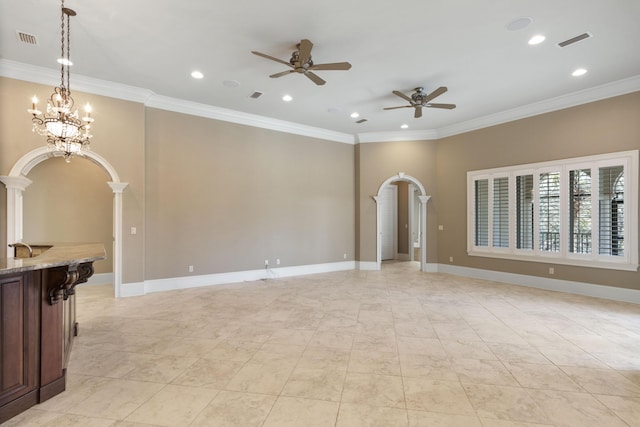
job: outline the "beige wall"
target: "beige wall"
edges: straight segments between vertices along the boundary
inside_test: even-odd
[[[187,276],[189,264],[194,266],[194,275],[262,269],[267,258],[273,268],[279,258],[281,267],[336,262],[354,259],[354,169],[353,146],[153,109],[147,109],[146,279]]]
[[[547,277],[548,264],[502,260],[466,256],[466,171],[581,156],[640,148],[640,93],[626,95],[434,141],[385,142],[349,145],[147,108],[143,104],[73,92],[79,106],[90,100],[96,120],[92,150],[106,159],[129,186],[123,194],[123,282],[130,283],[151,279],[188,276],[188,265],[195,265],[195,274],[264,269],[264,260],[280,258],[283,266],[325,263],[347,260],[376,261],[376,206],[372,198],[385,180],[402,172],[421,181],[431,199],[427,205],[427,263],[448,263],[451,255],[455,265]],[[6,175],[20,157],[44,144],[43,138],[31,132],[28,113],[15,105],[27,106],[32,95],[46,100],[52,87],[0,77],[0,175]],[[554,278],[640,289],[640,273],[556,266]],[[6,243],[6,190],[0,185],[0,241]],[[129,234],[130,227],[137,227],[138,235]]]
[[[77,105],[81,106],[88,102],[92,104],[95,120],[91,149],[106,159],[118,173],[121,181],[130,183],[123,195],[123,215],[124,229],[128,230],[132,226],[138,226],[138,234],[134,236],[123,232],[123,283],[138,282],[143,281],[143,270],[144,238],[143,231],[144,193],[144,105],[127,101],[74,91],[73,95]],[[32,150],[42,147],[46,142],[43,137],[32,132],[30,116],[26,111],[34,94],[41,100],[46,100],[51,94],[53,87],[0,77],[0,175],[7,175],[15,163],[23,156]],[[0,241],[6,242],[6,191],[4,185],[0,185]],[[3,243],[1,250],[4,257],[6,247]],[[92,202],[86,199],[82,203]],[[61,228],[69,226],[61,224]]]
[[[67,164],[63,158],[53,158],[40,163],[31,170],[27,177],[33,182],[24,194],[23,214],[24,242],[102,242],[107,252],[107,260],[94,262],[95,273],[112,273],[112,250],[113,192],[106,183],[109,179],[108,174],[100,167],[88,160],[77,157]]]
[[[629,150],[640,149],[640,92],[631,94],[533,117],[446,138],[439,141],[437,158],[438,180],[438,194],[443,195],[438,201],[438,214],[444,230],[439,232],[438,247],[438,263],[449,263],[449,257],[453,256],[455,265],[529,275],[547,277],[550,264],[533,262],[525,262],[466,256],[466,171],[538,162]],[[640,289],[640,273],[556,265],[554,278],[581,282]]]
[[[376,262],[376,204],[372,197],[376,195],[381,185],[389,178],[402,172],[415,178],[423,184],[428,195],[432,196],[427,205],[427,263],[433,263],[437,261],[437,210],[438,202],[436,165],[437,151],[437,141],[406,141],[402,142],[386,142],[358,144],[358,156],[359,160],[357,177],[359,210],[358,215],[358,227],[359,239],[356,243],[358,247],[360,261],[371,262]]]

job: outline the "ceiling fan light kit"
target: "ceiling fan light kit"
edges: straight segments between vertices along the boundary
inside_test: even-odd
[[[409,105],[398,106],[394,107],[387,107],[383,110],[389,110],[403,108],[414,108],[414,118],[418,118],[422,117],[422,108],[456,109],[456,104],[431,103],[430,101],[443,94],[448,91],[447,87],[442,86],[430,93],[426,94],[423,87],[417,87],[414,89],[414,93],[409,96],[397,90],[392,91],[392,93],[409,102]]]
[[[294,73],[299,73],[304,75],[317,85],[323,85],[327,82],[312,71],[319,70],[325,71],[328,70],[350,70],[351,64],[347,62],[316,64],[312,61],[311,52],[313,47],[313,43],[307,39],[302,39],[297,45],[297,50],[293,52],[289,61],[285,61],[257,51],[252,51],[253,54],[286,65],[292,69],[270,75],[271,78],[277,78]]]

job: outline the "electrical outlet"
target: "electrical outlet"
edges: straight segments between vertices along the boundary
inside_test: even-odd
[[[443,225],[439,225],[438,228],[439,231],[443,231],[444,230],[444,226]]]
[[[449,262],[452,263],[453,261],[453,256],[450,256],[449,258]]]
[[[195,271],[194,270],[194,266],[193,265],[189,265],[188,267],[188,271],[191,272]]]
[[[267,259],[265,259],[265,267],[268,267],[269,263],[269,260]]]
[[[347,255],[345,252],[343,255],[343,259],[347,259]]]
[[[280,265],[280,259],[276,259],[276,264],[279,265]]]
[[[555,270],[554,267],[549,267],[549,269],[548,270],[550,275],[554,275],[555,274]]]
[[[137,228],[135,227],[131,227],[131,235],[136,235],[137,233]]]

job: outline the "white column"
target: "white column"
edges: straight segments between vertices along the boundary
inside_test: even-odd
[[[381,270],[381,247],[382,243],[381,238],[381,212],[382,202],[380,196],[373,196],[373,198],[376,203],[376,270]]]
[[[19,242],[23,240],[23,193],[28,186],[33,182],[24,176],[19,176],[1,176],[0,181],[3,182],[7,190],[7,244]],[[7,258],[14,257],[7,250]]]
[[[119,298],[121,296],[122,274],[122,228],[123,224],[122,211],[122,193],[128,185],[128,183],[116,182],[107,182],[107,183],[113,191],[114,195],[113,230],[113,249],[114,287],[115,298]]]
[[[426,244],[427,240],[427,202],[430,200],[431,196],[426,196],[420,195],[418,197],[420,201],[421,206],[420,213],[420,221],[421,226],[420,229],[422,230],[420,238],[420,244],[421,248],[420,255],[420,264],[422,272],[427,272],[427,265],[426,258],[427,248]]]

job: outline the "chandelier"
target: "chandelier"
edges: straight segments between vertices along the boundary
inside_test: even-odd
[[[59,87],[55,87],[52,95],[47,101],[46,112],[42,112],[37,109],[38,100],[35,95],[32,99],[32,108],[27,110],[32,115],[33,131],[41,135],[46,136],[49,147],[55,151],[62,152],[66,162],[70,162],[71,157],[75,155],[81,155],[83,150],[88,150],[91,137],[90,128],[94,120],[91,116],[91,106],[86,104],[84,117],[80,118],[77,108],[74,111],[74,101],[71,95],[69,80],[69,69],[72,64],[70,60],[70,17],[76,15],[76,11],[64,7],[64,0],[61,0],[61,58],[57,60],[61,65],[61,82]]]

